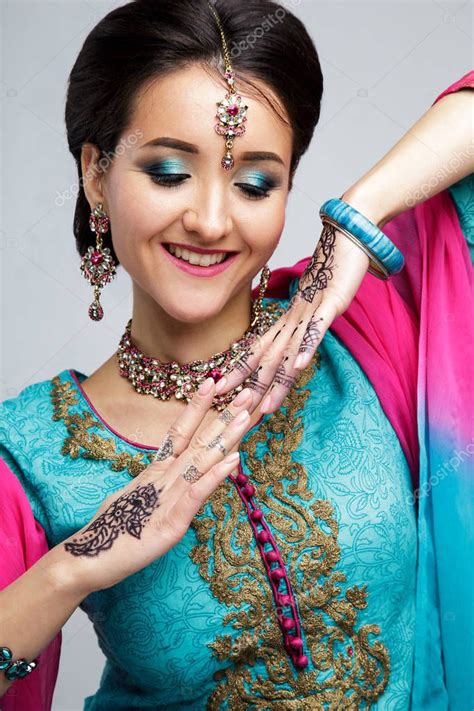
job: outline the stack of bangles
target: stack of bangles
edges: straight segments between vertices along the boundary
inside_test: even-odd
[[[38,664],[38,660],[28,662],[24,659],[13,660],[13,655],[11,650],[5,646],[0,646],[0,670],[5,672],[5,676],[9,681],[13,681],[25,677],[32,671],[33,671]]]
[[[404,259],[402,254],[389,238],[372,222],[350,205],[341,199],[334,198],[325,202],[321,207],[319,213],[323,224],[329,224],[344,234],[353,242],[363,250],[369,258],[369,264],[368,271],[376,277],[385,280],[402,269],[404,265]]]

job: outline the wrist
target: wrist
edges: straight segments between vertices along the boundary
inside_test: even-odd
[[[76,560],[65,551],[63,545],[59,544],[48,551],[48,553],[38,562],[43,565],[47,583],[58,593],[79,605],[82,600],[95,590],[89,585],[84,575],[84,571],[78,564]]]
[[[358,211],[377,226],[380,230],[393,217],[387,213],[384,205],[384,201],[378,198],[374,195],[369,195],[360,188],[353,187],[344,192],[340,199],[347,203]]]

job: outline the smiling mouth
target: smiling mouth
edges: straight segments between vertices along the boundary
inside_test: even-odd
[[[232,256],[237,252],[215,252],[203,254],[199,253],[167,243],[162,243],[163,247],[175,257],[192,265],[206,267],[222,263]]]

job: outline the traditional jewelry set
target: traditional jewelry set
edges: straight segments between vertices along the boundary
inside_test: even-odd
[[[252,313],[250,326],[240,339],[230,345],[228,350],[218,353],[206,360],[196,360],[189,363],[162,362],[158,358],[142,353],[131,339],[132,318],[128,322],[117,352],[120,374],[128,379],[136,392],[151,395],[162,400],[173,398],[189,401],[203,380],[211,376],[216,382],[228,372],[245,352],[256,335],[265,333],[281,314],[279,310],[262,304],[270,275],[269,267],[265,266],[261,275],[258,298],[252,302]],[[368,271],[378,278],[386,279],[403,269],[404,259],[400,251],[376,225],[342,199],[330,199],[321,206],[319,213],[323,225],[331,225],[360,247],[369,257]],[[104,314],[100,299],[100,292],[116,275],[116,266],[109,247],[104,247],[102,235],[109,231],[109,216],[104,212],[102,203],[98,203],[91,213],[89,222],[90,230],[96,234],[96,245],[89,247],[82,258],[80,269],[94,290],[94,300],[87,311],[93,321],[100,321]],[[215,131],[224,137],[226,151],[221,161],[224,170],[232,170],[234,163],[232,151],[235,138],[244,135],[248,109],[235,89],[235,76],[230,60],[226,41],[220,19],[214,7],[209,4],[209,8],[215,18],[221,38],[225,70],[223,74],[229,88],[226,95],[217,105]],[[38,665],[38,660],[28,662],[24,659],[13,660],[11,649],[0,646],[0,668],[10,681],[25,677]],[[248,377],[243,383],[224,395],[214,397],[213,407],[221,411],[249,381]]]

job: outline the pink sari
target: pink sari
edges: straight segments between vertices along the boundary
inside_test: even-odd
[[[469,683],[474,631],[472,608],[473,515],[472,508],[474,478],[469,466],[472,442],[472,397],[470,387],[473,381],[472,268],[467,246],[452,199],[447,190],[389,221],[383,230],[401,248],[407,263],[402,273],[384,283],[368,273],[348,310],[330,327],[360,364],[374,388],[386,414],[398,436],[411,470],[415,489],[419,488],[418,507],[417,625],[412,705],[414,709],[446,709],[448,704],[454,709],[471,708],[474,703]],[[0,460],[2,499],[0,505],[0,535],[7,544],[0,569],[0,590],[18,577],[49,550],[43,529],[36,523],[28,500],[14,473]],[[31,675],[14,683],[1,701],[2,711],[50,711],[58,669],[61,641],[60,632],[39,657],[39,666]],[[273,272],[267,295],[286,298],[290,281],[300,275],[309,259],[303,259],[292,267]],[[474,88],[474,71],[469,72],[438,96],[434,103],[446,94],[467,87]],[[457,455],[467,453],[464,462]]]

